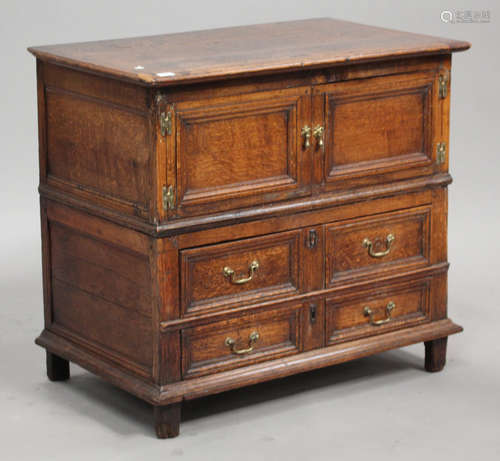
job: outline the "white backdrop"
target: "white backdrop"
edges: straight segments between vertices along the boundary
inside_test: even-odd
[[[145,0],[27,1],[2,0],[0,27],[1,84],[0,103],[2,228],[0,236],[1,256],[0,359],[1,459],[69,459],[123,459],[151,459],[174,455],[188,459],[266,460],[276,456],[288,459],[406,459],[498,459],[500,455],[500,385],[498,328],[500,315],[500,286],[499,150],[500,105],[498,44],[500,40],[497,1],[476,2],[423,0],[418,2],[384,1],[261,1],[191,1]],[[38,196],[35,62],[26,46],[115,38],[296,19],[325,16],[392,28],[471,41],[471,50],[453,56],[450,156],[454,183],[450,186],[449,253],[449,294],[450,316],[465,327],[465,333],[450,339],[447,369],[439,375],[422,373],[423,349],[421,345],[271,384],[233,392],[187,405],[179,439],[159,442],[153,438],[149,407],[73,366],[71,382],[50,385],[44,377],[44,352],[32,343],[42,327],[42,307]],[[444,23],[440,18],[442,10],[472,11],[490,11],[491,23]]]

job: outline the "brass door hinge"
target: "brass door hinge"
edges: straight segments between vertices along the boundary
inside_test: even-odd
[[[163,186],[162,191],[162,195],[163,209],[166,211],[170,209],[174,209],[175,207],[175,190],[172,185],[168,186]]]
[[[446,157],[446,142],[442,142],[437,144],[436,157],[436,163],[439,165],[445,163]]]
[[[448,93],[449,76],[446,72],[446,74],[441,74],[438,79],[439,85],[439,98],[443,99],[446,98]]]
[[[172,131],[172,114],[169,110],[168,112],[161,112],[160,115],[160,123],[161,135],[163,136],[167,135],[171,135]]]

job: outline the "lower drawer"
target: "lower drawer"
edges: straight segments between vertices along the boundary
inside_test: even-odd
[[[278,308],[269,311],[261,312],[182,330],[182,369],[184,378],[196,377],[217,372],[297,353],[300,351],[300,324],[299,317],[302,304],[296,304]]]
[[[429,317],[429,301],[430,279],[422,279],[402,284],[394,284],[348,295],[331,297],[326,299],[326,333],[327,343],[331,344],[339,341],[384,333],[390,330],[408,326],[427,321]]]

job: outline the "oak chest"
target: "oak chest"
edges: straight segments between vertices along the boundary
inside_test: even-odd
[[[45,327],[36,342],[47,350],[47,374],[52,381],[68,379],[70,360],[154,405],[157,436],[168,437],[178,435],[182,401],[334,364],[414,343],[425,342],[425,369],[436,372],[444,367],[447,337],[462,330],[447,317],[447,205],[451,52],[468,49],[469,43],[388,30],[329,19],[308,20],[129,39],[29,48],[37,59],[40,178]]]

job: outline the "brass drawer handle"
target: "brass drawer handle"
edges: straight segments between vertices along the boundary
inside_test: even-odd
[[[324,141],[323,137],[324,133],[324,127],[319,125],[313,129],[312,133],[314,137],[315,137],[317,142],[317,145],[321,150],[324,146]]]
[[[374,319],[374,314],[372,310],[369,306],[365,306],[364,309],[364,315],[369,317],[370,323],[371,325],[375,326],[379,326],[387,323],[392,320],[391,314],[394,308],[396,307],[394,301],[389,301],[386,307],[386,311],[387,317],[384,319],[376,321]]]
[[[259,333],[256,330],[249,335],[249,340],[248,347],[244,349],[235,349],[236,341],[230,337],[225,338],[225,345],[230,348],[232,353],[239,355],[247,354],[253,351],[254,344],[260,337]]]
[[[226,277],[230,278],[230,283],[238,285],[244,284],[252,280],[254,274],[259,268],[259,264],[257,260],[251,262],[249,269],[249,273],[248,277],[237,279],[235,277],[235,271],[228,266],[224,267],[223,272]]]
[[[310,147],[311,129],[310,127],[306,125],[306,126],[303,127],[301,131],[301,136],[305,137],[304,138],[304,142],[303,147],[304,149],[308,149]]]
[[[373,245],[371,241],[367,238],[366,237],[363,241],[363,247],[367,248],[369,256],[373,257],[374,258],[380,258],[385,256],[389,254],[391,250],[395,237],[393,234],[388,234],[386,238],[386,250],[378,252],[374,252],[373,249]]]

